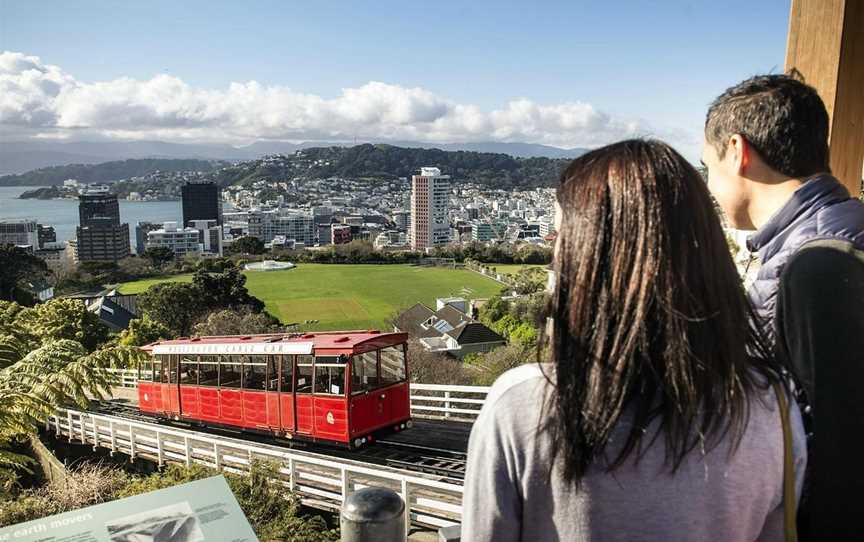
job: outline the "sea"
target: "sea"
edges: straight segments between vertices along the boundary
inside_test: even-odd
[[[0,187],[0,220],[25,218],[34,219],[44,226],[54,226],[58,241],[67,241],[75,238],[79,220],[77,199],[53,199],[49,200],[27,199],[18,199],[19,194],[38,187]],[[182,222],[182,207],[180,201],[129,201],[121,199],[119,203],[121,223],[128,223],[130,230],[130,244],[134,247],[135,237],[135,226],[139,221],[160,222],[173,221]]]

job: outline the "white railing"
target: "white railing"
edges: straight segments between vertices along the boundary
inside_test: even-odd
[[[254,460],[262,460],[277,463],[284,484],[306,505],[321,509],[338,511],[347,495],[358,489],[371,486],[390,488],[401,495],[406,504],[406,533],[412,522],[422,526],[440,527],[461,523],[462,485],[442,481],[433,476],[409,472],[389,467],[372,465],[357,461],[224,437],[107,415],[84,412],[72,409],[62,409],[46,421],[46,430],[82,443],[124,453],[133,459],[140,457],[157,462],[160,466],[167,462],[187,464],[198,463],[220,470],[245,474]]]
[[[473,422],[484,402],[490,388],[483,386],[471,386],[420,384],[411,384],[411,393],[410,400],[412,415],[419,418],[448,419],[446,420]],[[132,369],[107,369],[113,381],[118,387],[127,388],[137,388],[137,371]]]
[[[110,369],[110,368],[105,370],[107,371],[110,379],[117,387],[137,389],[138,373],[136,369]]]
[[[410,402],[412,415],[421,418],[442,418],[451,420],[473,422],[476,418],[491,387],[479,386],[470,386],[423,384],[411,384]]]

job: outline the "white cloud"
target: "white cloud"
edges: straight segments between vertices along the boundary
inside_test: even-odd
[[[158,139],[178,141],[219,141],[238,143],[259,139],[315,140],[326,139],[414,140],[432,142],[507,141],[533,142],[568,147],[595,146],[628,137],[647,135],[651,129],[641,121],[617,118],[599,111],[590,104],[577,101],[550,105],[538,104],[524,97],[512,100],[500,109],[485,111],[473,104],[459,104],[421,88],[411,88],[373,81],[359,87],[343,89],[338,97],[327,99],[281,86],[268,86],[255,81],[232,83],[224,90],[194,88],[175,76],[159,75],[143,81],[127,78],[88,83],[77,80],[57,66],[45,64],[37,57],[5,51],[0,54],[0,132],[6,135],[85,138],[94,136],[134,139]]]

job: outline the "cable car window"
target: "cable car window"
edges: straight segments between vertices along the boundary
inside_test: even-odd
[[[209,355],[207,356],[201,356],[199,366],[199,386],[210,386],[214,387],[218,385],[218,356]]]
[[[280,391],[283,393],[291,393],[293,389],[292,387],[293,379],[293,370],[294,356],[287,355],[285,356],[280,356],[281,362],[281,386]]]
[[[259,355],[252,355],[248,356],[243,356],[243,389],[254,391],[263,391],[265,387],[266,371],[266,360],[267,356]]]
[[[309,355],[299,355],[297,358],[297,369],[295,375],[295,385],[294,387],[295,393],[312,393],[313,363],[313,356]]]
[[[239,357],[231,356],[221,356],[219,368],[219,385],[223,388],[241,388],[241,365]]]
[[[146,359],[148,360],[143,361],[139,367],[138,380],[144,382],[152,382],[153,378],[153,368],[154,362],[150,359]]]
[[[159,356],[154,359],[154,381],[160,383],[167,383],[166,373],[167,369],[167,356]]]
[[[169,372],[168,376],[169,378],[168,382],[175,385],[178,381],[178,360],[179,356],[175,355],[169,355]]]
[[[198,381],[198,360],[196,355],[180,355],[180,369],[179,380],[181,384],[193,385],[197,385]]]
[[[378,386],[377,363],[377,352],[374,351],[356,355],[352,359],[352,393],[362,393]]]
[[[318,362],[319,358],[315,362],[315,383],[314,394],[344,395],[345,389],[344,384],[345,382],[345,363],[333,364],[322,364]]]
[[[394,347],[388,347],[380,350],[380,372],[382,385],[387,385],[402,381],[406,379],[405,362],[405,352],[402,344]]]
[[[278,372],[278,364],[279,356],[267,356],[266,387],[266,391],[272,391],[270,392],[278,391],[279,378],[280,376]]]

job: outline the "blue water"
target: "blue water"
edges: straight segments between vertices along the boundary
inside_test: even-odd
[[[17,199],[18,195],[35,187],[0,187],[0,220],[14,218],[23,218],[34,219],[46,226],[54,226],[58,241],[65,241],[75,238],[75,231],[78,224],[78,201],[70,199],[42,200],[28,199]],[[169,201],[147,202],[127,201],[119,200],[121,222],[128,223],[130,228],[130,244],[135,245],[135,224],[140,221],[160,222],[171,221],[182,222],[182,209],[180,201]]]

